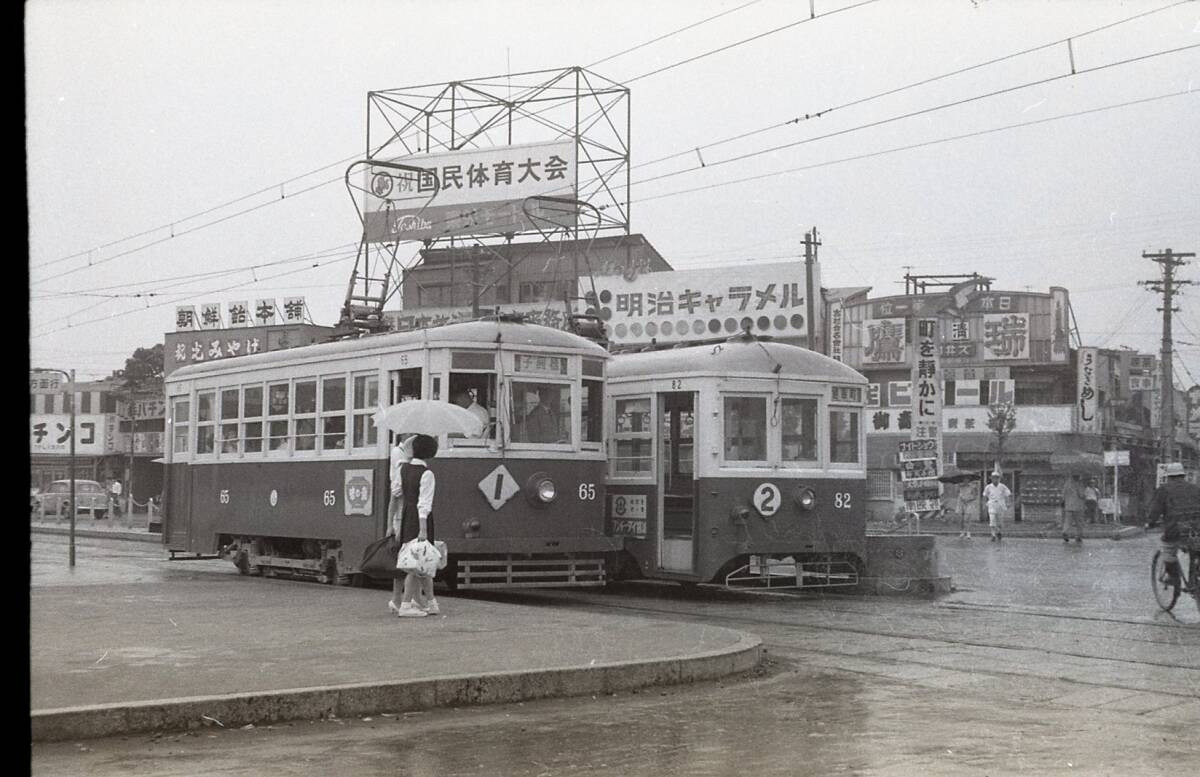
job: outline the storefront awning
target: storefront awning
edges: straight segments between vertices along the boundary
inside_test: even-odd
[[[1100,475],[1104,472],[1103,458],[1101,454],[1079,451],[1053,452],[1050,457],[1050,467],[1056,471],[1083,474]]]

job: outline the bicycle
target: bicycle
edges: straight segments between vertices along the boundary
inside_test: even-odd
[[[1152,559],[1151,579],[1153,592],[1157,603],[1163,611],[1170,612],[1176,603],[1181,592],[1190,594],[1200,609],[1200,528],[1192,528],[1185,539],[1179,543],[1181,550],[1188,556],[1188,562],[1179,564],[1179,576],[1172,579],[1166,573],[1166,558],[1161,550],[1156,550]]]

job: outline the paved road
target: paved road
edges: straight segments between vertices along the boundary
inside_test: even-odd
[[[34,774],[314,774],[336,769],[340,774],[523,775],[594,774],[714,775],[743,774],[1188,774],[1200,760],[1200,616],[1191,602],[1180,602],[1180,621],[1156,612],[1147,581],[1153,538],[1065,545],[1047,540],[1005,540],[1005,544],[940,538],[943,563],[959,590],[940,601],[807,595],[792,597],[683,591],[670,585],[626,585],[615,593],[545,592],[491,596],[502,602],[708,623],[757,633],[772,657],[757,677],[621,696],[441,710],[412,715],[300,723],[267,728],[42,745],[33,751]],[[150,574],[230,574],[206,561],[185,572],[159,571]],[[140,566],[139,561],[119,553],[105,564]],[[46,567],[39,575],[54,581],[60,575]]]

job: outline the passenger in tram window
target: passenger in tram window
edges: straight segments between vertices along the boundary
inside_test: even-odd
[[[453,395],[452,400],[455,404],[467,410],[481,420],[481,432],[475,436],[482,437],[487,435],[490,418],[488,411],[478,403],[468,390],[464,389],[457,392]]]
[[[558,423],[555,412],[542,402],[539,392],[528,390],[525,394],[525,412],[522,422],[521,429],[523,433],[521,441],[537,443],[552,443],[557,441],[559,436]]]

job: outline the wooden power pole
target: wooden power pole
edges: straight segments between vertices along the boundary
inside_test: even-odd
[[[1170,462],[1174,460],[1175,421],[1174,414],[1172,313],[1180,309],[1173,306],[1173,297],[1178,286],[1191,285],[1192,281],[1175,279],[1174,275],[1175,269],[1185,264],[1185,259],[1196,257],[1194,253],[1177,253],[1168,248],[1159,253],[1149,253],[1143,252],[1142,256],[1159,264],[1163,278],[1149,281],[1139,281],[1139,284],[1163,296],[1163,306],[1157,309],[1163,313],[1161,357],[1161,431],[1163,446],[1163,462]]]

